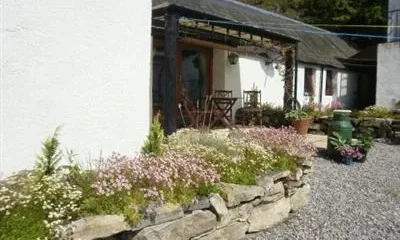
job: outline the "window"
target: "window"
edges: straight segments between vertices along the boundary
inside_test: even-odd
[[[304,88],[304,96],[313,96],[315,93],[315,70],[311,68],[305,68]]]
[[[344,73],[341,74],[340,89],[340,96],[347,96],[348,94],[348,74]]]
[[[326,80],[325,93],[326,96],[331,96],[335,94],[336,84],[336,73],[330,70],[327,70]]]

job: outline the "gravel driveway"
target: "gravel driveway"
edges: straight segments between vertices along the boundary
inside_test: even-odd
[[[247,240],[276,239],[353,239],[357,240],[362,239],[400,239],[400,145],[391,145],[376,143],[374,149],[370,152],[367,162],[348,166],[334,163],[322,158],[316,159],[314,172],[308,181],[312,188],[312,199],[310,203],[286,222],[266,232],[248,237]]]

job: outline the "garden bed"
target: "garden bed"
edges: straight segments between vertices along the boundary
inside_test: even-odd
[[[72,239],[96,239],[100,238],[113,240],[122,239],[169,239],[173,240],[186,239],[228,239],[232,240],[241,239],[247,234],[262,231],[282,222],[288,218],[290,214],[295,212],[307,204],[310,198],[310,186],[303,181],[303,172],[309,173],[311,167],[310,162],[293,172],[287,171],[280,171],[267,174],[257,179],[257,185],[252,186],[223,183],[218,184],[221,194],[215,193],[197,199],[190,204],[185,205],[169,204],[152,204],[145,209],[143,218],[133,226],[129,226],[122,215],[113,215],[90,217],[73,222],[70,227],[74,229]]]
[[[38,157],[36,169],[13,176],[0,182],[0,239],[35,239],[71,237],[75,239],[91,239],[108,237],[121,238],[127,234],[134,236],[138,239],[156,239],[157,234],[164,235],[163,239],[187,239],[197,237],[209,239],[236,231],[235,236],[263,230],[276,224],[288,217],[289,212],[295,211],[306,203],[309,195],[309,187],[301,177],[311,171],[312,158],[315,153],[315,147],[291,128],[251,128],[244,131],[236,130],[224,134],[206,133],[195,130],[183,130],[165,139],[159,124],[155,121],[141,155],[132,157],[115,154],[99,161],[91,170],[82,169],[74,160],[75,155],[68,150],[67,154],[70,164],[63,166],[58,165],[63,155],[58,140],[58,131],[44,142],[43,151]],[[268,221],[264,220],[265,215],[271,216]]]

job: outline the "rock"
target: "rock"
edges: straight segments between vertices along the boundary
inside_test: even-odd
[[[272,187],[274,184],[273,176],[272,178],[270,175],[266,174],[267,175],[260,176],[256,178],[256,183],[257,185],[262,187],[267,191],[272,188]]]
[[[244,222],[247,221],[251,214],[253,209],[254,208],[252,203],[248,203],[239,206],[235,208],[230,209],[228,214],[224,219],[223,217],[222,225],[225,225],[229,223],[229,222],[236,221]]]
[[[255,199],[252,203],[252,204],[254,207],[259,205],[263,202],[262,198],[259,197]]]
[[[160,205],[156,203],[152,203],[154,204],[151,204],[145,209],[143,218],[142,219],[134,228],[138,229],[151,225],[156,225],[167,222],[175,220],[183,217],[184,215],[182,207],[180,205],[176,205],[171,203],[168,203]]]
[[[213,211],[217,216],[218,220],[220,220],[228,214],[228,210],[225,204],[225,202],[219,194],[211,194],[209,200],[211,207],[211,211]]]
[[[289,180],[297,181],[301,181],[300,180],[303,175],[303,172],[301,168],[297,168],[295,171],[290,174],[288,178],[289,178]]]
[[[130,226],[124,221],[124,216],[120,215],[103,215],[99,216],[96,216],[84,218],[71,223],[71,227],[73,228],[73,232],[71,237],[72,239],[89,240],[100,238],[106,238],[121,232],[130,230]]]
[[[310,185],[306,184],[301,188],[298,188],[296,192],[290,197],[290,201],[291,211],[297,211],[308,203],[310,199],[311,191]]]
[[[254,208],[252,213],[248,220],[250,225],[248,231],[251,233],[261,231],[269,228],[281,222],[289,216],[290,206],[290,200],[286,198],[285,198],[273,203],[258,206],[258,207]]]
[[[298,189],[299,188],[294,188],[292,189],[286,188],[286,192],[285,195],[286,197],[290,197],[296,193]]]
[[[303,181],[292,181],[288,180],[290,181],[286,181],[284,185],[286,189],[292,189],[301,187],[304,184]]]
[[[184,211],[187,212],[192,212],[196,210],[202,210],[210,208],[210,204],[209,199],[208,197],[203,196],[197,199],[192,203],[188,205],[184,206]]]
[[[282,182],[277,182],[279,183],[274,184],[272,188],[268,191],[262,199],[263,202],[266,203],[276,202],[277,201],[284,197],[285,191],[285,190],[284,186]]]
[[[139,232],[132,240],[185,240],[190,239],[211,230],[216,226],[217,222],[216,216],[210,211],[196,211],[191,214],[177,220],[161,224],[162,225],[151,226],[144,229]]]
[[[302,162],[302,166],[307,168],[311,168],[313,166],[313,162],[310,160],[306,160]]]
[[[291,172],[287,170],[288,171],[274,171],[270,173],[269,173],[265,176],[268,176],[272,178],[274,182],[280,179],[285,178],[289,176]]]
[[[249,227],[249,224],[246,222],[234,222],[232,224],[222,228],[214,231],[210,234],[200,238],[197,240],[238,240],[243,238]]]
[[[221,192],[222,197],[223,197],[226,202],[227,207],[233,207],[238,205],[243,202],[249,202],[255,199],[255,198],[264,196],[265,191],[263,187],[257,186],[250,186],[240,185],[225,183],[220,183],[219,185]]]
[[[307,168],[303,169],[303,175],[306,175],[312,173],[314,171],[314,167],[310,167],[312,168]]]

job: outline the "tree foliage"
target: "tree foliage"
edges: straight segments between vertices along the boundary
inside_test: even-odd
[[[240,0],[240,1],[282,14],[309,24],[314,24],[331,31],[338,32],[379,35],[386,35],[386,28],[376,28],[355,26],[353,27],[343,25],[387,25],[387,14],[388,0],[299,0]],[[369,39],[351,38],[352,41],[362,46],[368,45],[377,41],[381,43],[385,39]],[[332,26],[333,25],[342,25],[340,26]],[[325,26],[328,24],[331,26]]]

